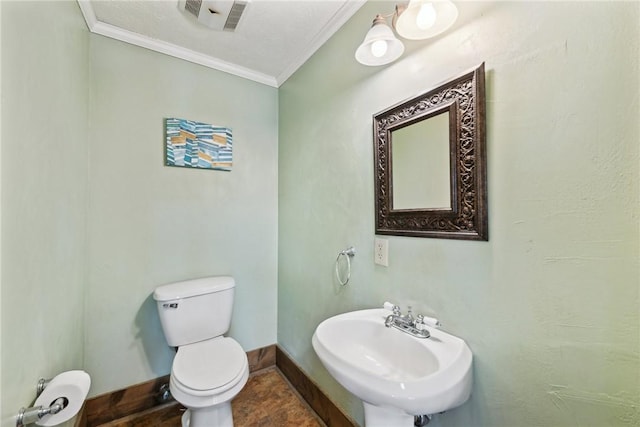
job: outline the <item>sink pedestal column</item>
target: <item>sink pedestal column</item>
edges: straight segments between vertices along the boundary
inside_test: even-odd
[[[365,419],[365,427],[387,427],[391,426],[398,427],[412,427],[414,424],[414,416],[407,414],[399,409],[393,408],[375,406],[366,402],[363,402]]]

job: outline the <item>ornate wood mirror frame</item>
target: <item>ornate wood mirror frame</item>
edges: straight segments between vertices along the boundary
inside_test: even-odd
[[[488,241],[486,166],[484,63],[477,68],[430,91],[386,109],[373,116],[375,166],[375,234],[439,238],[478,240]],[[394,131],[417,123],[448,111],[449,123],[449,139],[450,207],[428,207],[393,209],[393,168],[400,166],[393,164],[392,148]],[[415,182],[415,186],[420,186],[421,182]]]

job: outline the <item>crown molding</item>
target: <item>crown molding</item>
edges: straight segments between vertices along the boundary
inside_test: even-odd
[[[323,45],[365,4],[367,0],[347,0],[341,7],[323,27],[316,35],[313,39],[302,51],[295,61],[289,64],[281,74],[276,77],[278,87],[281,85],[292,75]]]
[[[91,4],[88,0],[77,0],[90,32],[118,40],[204,66],[273,87],[277,88],[279,86],[275,77],[243,67],[169,43],[158,40],[105,23],[97,20],[95,13]]]

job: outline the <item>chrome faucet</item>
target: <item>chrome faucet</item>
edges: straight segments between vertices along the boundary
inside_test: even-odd
[[[384,308],[391,310],[392,314],[388,315],[385,320],[385,327],[393,327],[418,338],[430,338],[430,333],[427,328],[427,325],[434,327],[439,327],[440,323],[437,319],[426,317],[420,314],[415,319],[413,316],[411,306],[408,306],[407,314],[402,315],[399,306],[386,302],[385,301]]]
[[[402,317],[399,306],[395,305],[392,305],[391,311],[394,313],[386,317],[385,322],[385,326],[387,327],[391,327],[396,320],[397,319],[401,319]],[[385,308],[388,308],[387,304],[391,304],[389,303],[385,303]]]

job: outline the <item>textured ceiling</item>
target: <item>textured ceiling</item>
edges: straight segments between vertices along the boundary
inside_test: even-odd
[[[178,0],[78,0],[86,21],[92,32],[134,44],[272,86],[278,87],[294,72],[364,4],[364,0],[251,0],[245,11],[235,32],[216,31],[200,24],[191,16],[179,9]]]

